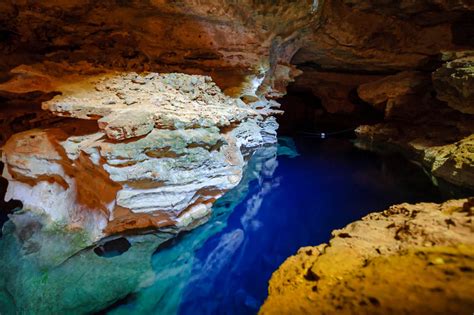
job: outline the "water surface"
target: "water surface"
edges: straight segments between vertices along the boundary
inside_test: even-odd
[[[268,282],[272,274],[285,259],[296,252],[301,246],[316,245],[328,241],[332,230],[343,227],[371,212],[383,210],[391,205],[404,202],[439,201],[443,199],[440,193],[420,167],[396,154],[379,154],[358,149],[347,139],[330,138],[322,139],[299,137],[293,142],[287,138],[280,138],[279,155],[274,147],[259,150],[251,160],[244,179],[240,185],[217,202],[214,207],[214,215],[207,224],[183,236],[157,251],[152,257],[153,267],[157,276],[151,285],[122,300],[104,312],[115,314],[238,314],[255,314],[266,297]]]

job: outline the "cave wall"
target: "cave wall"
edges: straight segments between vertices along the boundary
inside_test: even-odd
[[[64,77],[64,71],[90,73],[99,68],[103,71],[138,71],[179,72],[210,75],[226,95],[240,98],[248,103],[263,97],[278,98],[285,94],[287,86],[293,81],[296,89],[310,90],[328,113],[353,114],[370,105],[383,115],[390,128],[362,129],[361,137],[378,138],[400,144],[411,142],[419,132],[428,135],[430,146],[458,142],[472,133],[473,91],[474,2],[466,0],[389,1],[385,0],[281,1],[231,0],[181,1],[153,0],[144,1],[122,0],[93,1],[89,0],[61,1],[10,1],[0,3],[0,120],[4,141],[14,132],[56,123],[58,118],[41,111],[39,104],[52,98],[58,92],[46,86],[42,76],[30,75],[40,72],[56,78]],[[412,136],[406,136],[404,130],[411,130]],[[428,126],[420,131],[418,126]]]
[[[37,62],[42,60],[75,62],[84,60],[112,68],[126,68],[136,70],[158,70],[213,73],[216,81],[226,87],[240,84],[245,74],[266,75],[268,80],[274,80],[276,75],[283,75],[284,71],[277,71],[277,64],[305,65],[323,71],[380,74],[391,74],[404,70],[434,70],[439,63],[441,51],[466,50],[473,45],[474,32],[473,19],[474,4],[468,0],[446,1],[380,1],[346,0],[324,1],[232,1],[227,0],[183,1],[150,0],[146,1],[120,0],[95,1],[87,0],[57,1],[3,1],[0,8],[0,53],[0,69],[4,72],[20,64]]]

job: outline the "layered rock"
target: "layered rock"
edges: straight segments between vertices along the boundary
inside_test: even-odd
[[[45,226],[56,225],[72,232],[77,231],[83,234],[83,240],[75,250],[94,243],[105,237],[129,231],[165,229],[176,232],[194,227],[209,216],[212,203],[240,181],[244,164],[244,151],[276,141],[276,122],[272,115],[279,112],[273,108],[278,103],[261,99],[248,105],[238,99],[225,96],[209,77],[178,74],[104,72],[86,68],[85,72],[61,72],[61,67],[47,73],[38,72],[42,66],[17,69],[15,78],[0,87],[5,90],[27,93],[31,89],[62,93],[43,103],[43,108],[58,116],[77,118],[64,122],[56,128],[35,129],[13,135],[3,147],[4,175],[9,181],[6,199],[16,199],[21,201],[25,210],[35,213]]]
[[[362,219],[350,224],[342,229],[333,231],[329,244],[301,248],[296,255],[287,259],[271,278],[269,288],[269,296],[259,312],[263,314],[286,314],[339,313],[346,314],[447,313],[458,313],[469,312],[474,306],[474,299],[470,293],[474,285],[474,244],[472,219],[474,212],[474,204],[472,200],[457,200],[440,204],[422,203],[414,205],[404,204],[393,206],[383,212],[370,214]]]
[[[116,301],[125,297],[136,302],[124,305],[117,304],[107,309],[107,313],[116,314],[128,313],[147,314],[159,308],[162,313],[176,314],[186,286],[196,275],[193,271],[194,262],[199,260],[195,252],[210,238],[224,229],[228,218],[239,203],[250,194],[257,198],[262,192],[249,190],[250,183],[258,180],[261,190],[266,189],[268,181],[275,180],[272,176],[277,164],[277,154],[296,154],[291,148],[274,144],[256,149],[249,160],[242,179],[238,185],[215,203],[210,221],[202,227],[184,235],[177,241],[173,240],[174,234],[163,232],[140,235],[126,235],[119,239],[122,243],[129,243],[129,247],[119,254],[96,255],[103,248],[107,248],[116,241],[101,243],[94,248],[87,248],[72,256],[64,262],[53,267],[38,269],[38,262],[53,259],[52,250],[57,254],[66,249],[64,244],[71,241],[71,233],[63,233],[59,230],[52,232],[31,223],[27,234],[16,219],[24,219],[26,215],[14,214],[11,221],[4,226],[5,235],[0,239],[0,258],[4,272],[0,273],[0,308],[4,314],[28,313],[41,314],[61,313],[78,314],[101,312]],[[211,277],[216,275],[202,268],[200,273]]]
[[[7,106],[0,107],[4,140],[15,132],[33,127],[42,127],[14,135],[4,148],[5,175],[10,181],[8,197],[22,200],[25,209],[11,217],[24,254],[34,253],[40,244],[58,244],[47,249],[50,264],[56,265],[103,238],[131,232],[161,231],[174,233],[194,227],[209,216],[211,204],[240,180],[247,149],[275,141],[276,121],[271,117],[277,104],[263,98],[284,95],[286,85],[299,73],[294,65],[307,67],[306,74],[298,83],[320,98],[327,111],[348,113],[356,110],[355,95],[385,114],[386,123],[358,128],[360,139],[365,147],[391,144],[418,160],[436,176],[454,184],[472,188],[474,161],[472,112],[471,56],[459,52],[472,48],[474,5],[466,0],[385,1],[338,0],[330,1],[275,1],[269,2],[213,0],[209,1],[58,1],[49,2],[5,1],[0,4],[0,61],[1,101],[9,99]],[[438,248],[416,252],[407,249],[385,265],[412,264],[415,272],[425,265],[424,256],[436,255],[456,257],[455,267],[471,261],[471,249]],[[211,75],[221,89],[213,85],[209,77],[155,73],[163,70]],[[381,300],[368,297],[360,305],[369,304],[376,308]],[[29,101],[33,98],[47,110],[42,112]],[[306,275],[310,282],[320,276],[312,271]],[[17,100],[26,101],[27,106],[16,109]],[[466,222],[448,216],[458,227]],[[372,267],[384,264],[375,258]],[[46,238],[33,231],[46,231]],[[446,59],[443,50],[455,57]],[[369,267],[369,275],[379,268]],[[14,67],[13,75],[5,73]]]

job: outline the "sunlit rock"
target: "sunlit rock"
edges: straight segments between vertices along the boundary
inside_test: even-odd
[[[472,236],[472,225],[473,207],[472,200],[458,200],[439,204],[421,203],[413,205],[407,204],[396,205],[380,213],[373,213],[339,230],[334,230],[329,244],[301,248],[297,254],[287,259],[273,275],[269,287],[269,295],[259,314],[320,313],[401,313],[405,312],[428,313],[434,312],[453,313],[468,312],[474,305],[473,297],[469,292],[473,285],[473,277],[468,275],[474,267],[474,240]]]
[[[44,73],[28,68],[1,87],[5,90],[15,91],[20,81],[28,82],[37,77],[44,78],[33,89],[53,90],[62,93],[43,103],[43,108],[57,115],[75,118],[55,128],[35,129],[14,135],[4,146],[3,160],[6,165],[4,176],[10,181],[6,198],[19,200],[23,203],[24,209],[46,217],[44,224],[61,224],[66,229],[82,229],[86,236],[85,244],[92,244],[106,236],[133,230],[168,229],[175,230],[190,229],[206,220],[210,213],[212,204],[227,191],[239,183],[245,163],[244,156],[248,150],[276,141],[277,124],[273,115],[278,113],[278,103],[262,98],[247,105],[240,100],[224,95],[209,77],[180,74],[147,74],[105,72],[98,68],[99,74],[90,74],[90,69],[83,66],[88,75],[72,72]]]

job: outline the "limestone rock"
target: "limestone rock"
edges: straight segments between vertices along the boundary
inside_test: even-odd
[[[82,243],[81,234],[76,231],[58,229],[52,230],[38,224],[40,220],[34,217],[31,211],[14,214],[12,220],[8,221],[4,227],[4,234],[0,240],[0,258],[3,272],[0,273],[0,308],[4,314],[28,313],[41,314],[61,314],[65,312],[69,314],[82,314],[102,311],[127,295],[135,306],[118,304],[108,309],[108,313],[151,313],[158,308],[163,313],[176,313],[186,286],[195,277],[194,270],[197,259],[196,252],[211,237],[226,227],[225,222],[242,199],[260,195],[262,190],[273,180],[272,176],[277,164],[277,144],[270,144],[256,149],[249,160],[241,182],[227,194],[218,200],[213,207],[213,215],[207,224],[183,237],[170,248],[163,243],[173,237],[172,233],[161,232],[144,235],[125,235],[118,239],[105,239],[95,246],[84,249],[75,255],[69,256]],[[98,250],[118,241],[127,242],[131,245],[123,251],[101,256],[96,255]],[[249,190],[249,184],[258,180],[260,190]],[[278,152],[281,148],[288,154],[296,154],[291,148],[278,145]],[[216,274],[202,269],[200,273],[212,277]]]
[[[434,176],[446,179],[455,184],[462,187],[468,187],[474,189],[474,134],[473,134],[455,143],[442,146],[429,147],[424,152],[424,163],[429,166],[431,171]]]
[[[57,115],[74,118],[53,128],[35,129],[13,135],[3,148],[4,176],[10,181],[6,198],[21,200],[25,210],[39,215],[43,225],[57,224],[67,230],[82,230],[84,247],[97,242],[104,237],[130,231],[166,230],[176,233],[184,229],[190,229],[205,221],[210,214],[212,203],[240,182],[245,164],[244,156],[258,146],[276,142],[276,129],[278,125],[272,115],[278,113],[278,103],[262,98],[246,106],[241,100],[225,96],[209,77],[183,74],[131,73],[106,72],[82,66],[71,66],[71,69],[86,69],[82,72],[68,71],[64,65],[45,74],[33,66],[23,69],[21,77],[14,77],[0,88],[8,91],[27,92],[27,85],[18,84],[22,80],[29,81],[38,76],[44,78],[32,89],[62,93],[43,103],[43,107]]]
[[[49,50],[47,60],[76,62],[83,60],[112,69],[161,72],[212,73],[214,80],[224,88],[238,86],[246,75],[260,75],[260,65],[273,63],[271,69],[264,69],[270,74],[280,65],[287,65],[298,46],[301,35],[299,31],[310,23],[318,5],[310,1],[289,2],[280,0],[274,3],[258,3],[248,0],[237,3],[226,0],[199,1],[195,0],[172,2],[166,1],[102,3],[86,0],[48,3],[37,3],[33,6],[13,1],[5,1],[1,4],[0,19],[5,31],[6,41],[1,43],[0,69],[5,70],[26,62],[28,58],[36,58],[42,61],[41,52]],[[17,42],[16,35],[23,39]]]
[[[434,88],[437,88],[436,78],[440,73],[433,75],[433,83],[425,73],[413,72],[404,72],[362,85],[358,89],[359,96],[367,102],[385,111],[385,122],[369,126],[361,126],[356,129],[359,145],[367,149],[378,150],[395,150],[400,151],[408,157],[422,164],[429,173],[433,175],[433,181],[438,184],[437,179],[441,179],[442,185],[446,182],[456,186],[474,190],[474,157],[472,147],[472,136],[474,132],[474,121],[471,115],[462,113],[436,98]]]
[[[472,222],[474,205],[472,200],[454,200],[440,204],[422,203],[413,205],[407,204],[396,205],[380,213],[373,213],[339,230],[334,230],[329,244],[301,248],[296,255],[288,258],[272,276],[269,286],[269,296],[259,312],[263,314],[288,314],[339,313],[343,314],[452,313],[470,312],[474,305],[474,299],[470,293],[474,287],[474,236]]]
[[[474,114],[474,56],[449,61],[433,73],[433,83],[437,93],[437,97],[441,100],[446,101],[449,106],[461,112],[469,114]]]
[[[167,74],[147,73],[142,74],[110,72],[98,68],[103,73],[79,75],[70,71],[86,68],[80,65],[66,67],[60,64],[49,63],[48,66],[56,66],[55,70],[46,70],[43,65],[21,67],[12,71],[15,76],[8,82],[0,86],[0,90],[19,93],[32,91],[55,92],[62,93],[43,103],[42,107],[58,116],[95,120],[99,120],[99,127],[104,130],[110,139],[122,140],[147,134],[155,127],[169,129],[195,128],[216,126],[225,127],[259,114],[251,109],[239,100],[224,95],[209,76],[192,76],[176,73]],[[42,82],[29,87],[29,82],[36,82],[36,78]]]
[[[343,0],[325,1],[289,1],[258,2],[247,0],[237,3],[228,0],[190,1],[115,2],[99,3],[89,0],[57,1],[50,3],[36,3],[32,6],[25,2],[2,1],[0,13],[3,40],[0,44],[0,70],[5,71],[32,60],[45,61],[85,61],[111,69],[163,72],[212,73],[214,80],[224,89],[238,87],[245,81],[262,80],[266,88],[261,92],[270,95],[280,95],[292,64],[313,66],[317,69],[353,72],[391,73],[395,71],[429,68],[441,51],[454,51],[472,46],[471,16],[474,6],[468,1],[423,1],[419,2]]]

